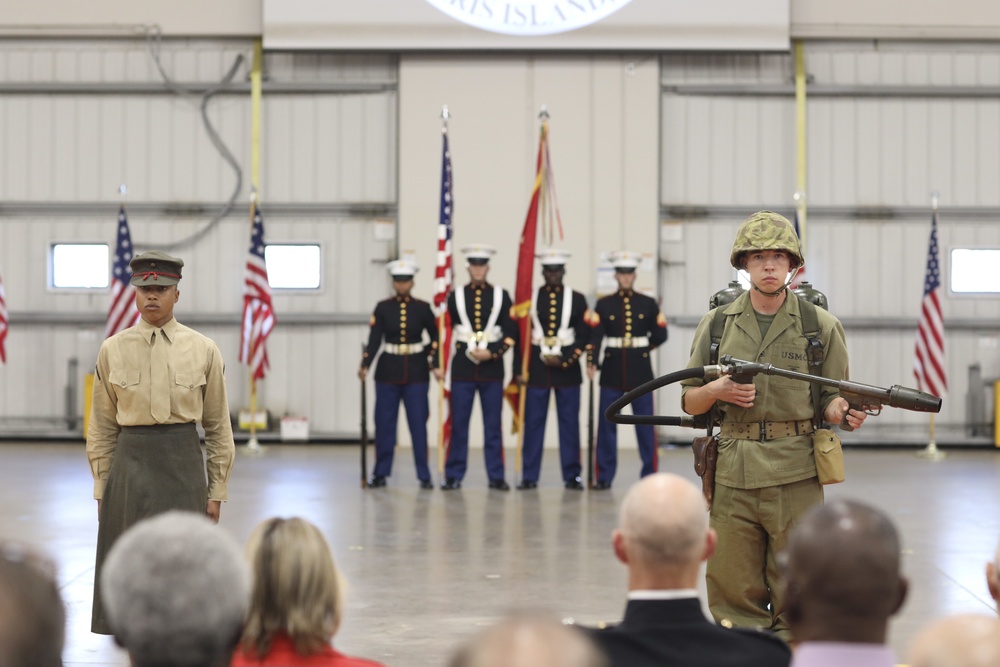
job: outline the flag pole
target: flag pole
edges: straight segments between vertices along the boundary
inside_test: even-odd
[[[805,65],[804,47],[802,40],[797,40],[794,45],[795,69],[796,123],[796,131],[797,165],[796,174],[797,194],[801,196],[796,198],[800,225],[800,244],[804,254],[807,243],[807,203],[806,199],[807,185],[807,117],[806,109],[807,95],[807,75]]]
[[[262,454],[263,450],[256,436],[257,387],[256,380],[254,377],[254,368],[252,363],[248,365],[250,386],[249,396],[250,426],[249,425],[250,433],[246,448],[246,453],[253,456]],[[256,189],[252,185],[251,190],[251,200],[250,213],[251,225],[255,215],[256,203]]]
[[[446,378],[442,376],[442,380],[438,384],[439,388],[438,397],[438,471],[439,477],[443,475],[444,469],[444,414],[445,382]],[[438,316],[438,331],[439,335],[438,360],[438,368],[443,370],[445,361],[445,356],[448,352],[442,342],[445,335],[445,322],[443,314]]]
[[[259,39],[255,41],[250,77],[251,89],[251,146],[250,157],[251,167],[250,180],[251,184],[250,209],[250,219],[252,227],[257,205],[257,189],[260,173],[260,146],[261,116],[262,76],[262,43]],[[256,435],[257,388],[253,364],[249,362],[250,384],[250,436],[247,443],[246,452],[251,455],[259,455],[263,452]]]
[[[523,481],[523,447],[527,385],[529,380],[528,368],[531,351],[531,312],[533,305],[534,250],[536,237],[533,236],[530,241],[522,237],[521,244],[530,243],[531,253],[524,258],[519,250],[518,282],[522,277],[520,264],[522,260],[530,262],[527,307],[526,311],[517,313],[528,323],[520,328],[522,340],[521,376],[523,384],[518,386],[518,411],[514,422],[518,422],[515,469],[520,476],[519,481]],[[546,205],[542,195],[545,190],[547,161],[546,156],[548,121],[550,116],[547,107],[543,104],[538,115],[541,124],[540,133],[540,142],[536,167],[536,182],[532,197],[535,207],[535,225],[528,231],[528,220],[526,220],[525,230],[531,234],[537,234],[537,225],[538,209]],[[529,206],[528,218],[533,214]],[[515,294],[515,299],[521,298],[521,294]],[[515,307],[522,305],[518,303]]]
[[[937,448],[935,437],[935,415],[931,412],[929,423],[929,441],[925,448],[917,452],[917,457],[935,461],[939,461],[945,458],[946,454]],[[931,195],[932,216],[935,220],[938,213],[939,197],[939,193],[935,190]]]

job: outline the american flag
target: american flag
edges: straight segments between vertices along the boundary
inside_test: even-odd
[[[449,295],[453,288],[452,223],[452,174],[451,159],[447,133],[443,133],[442,179],[435,276],[433,302],[438,315],[446,313],[447,301]]]
[[[914,372],[919,389],[943,398],[947,390],[944,347],[944,327],[939,294],[941,285],[937,228],[937,211],[932,214],[930,238],[923,291],[923,296],[916,340]]]
[[[9,317],[6,305],[6,301],[5,292],[2,279],[2,275],[0,275],[0,363],[6,363],[6,341],[9,324]]]
[[[444,390],[446,399],[450,399],[450,375],[449,370],[452,342],[452,329],[447,306],[448,298],[453,289],[454,278],[452,244],[453,231],[452,224],[453,209],[452,186],[452,169],[447,130],[443,134],[442,169],[440,208],[433,302],[437,316],[440,339],[440,367],[446,378]],[[443,448],[450,444],[451,418],[449,409],[447,416],[442,417],[440,441]]]
[[[267,339],[275,324],[275,320],[264,254],[265,249],[263,221],[259,206],[253,205],[253,221],[250,245],[245,269],[244,292],[244,303],[239,360],[250,366],[252,380],[256,381],[264,378],[269,366],[266,345]]]
[[[109,337],[138,323],[141,315],[135,305],[135,288],[130,284],[131,272],[129,264],[133,256],[133,248],[126,214],[123,205],[119,210],[117,224],[117,239],[112,268],[111,283],[111,299],[106,323],[105,338]]]

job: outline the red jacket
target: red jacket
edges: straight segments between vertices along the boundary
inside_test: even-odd
[[[268,654],[260,658],[256,658],[246,653],[242,646],[238,647],[231,663],[231,667],[385,667],[379,663],[365,659],[346,656],[329,646],[318,653],[307,655],[298,655],[290,638],[283,634],[274,636],[271,648]]]

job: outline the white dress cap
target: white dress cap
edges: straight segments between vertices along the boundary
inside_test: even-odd
[[[639,265],[642,259],[642,254],[632,251],[622,250],[611,253],[609,260],[615,269],[621,269],[629,271],[634,271]]]
[[[407,259],[398,259],[387,263],[386,268],[390,275],[394,277],[412,277],[418,272],[419,268],[414,261]]]
[[[571,255],[569,251],[560,249],[550,248],[536,252],[536,258],[538,258],[543,266],[564,266]]]
[[[496,249],[491,246],[483,244],[470,244],[461,249],[467,260],[479,260],[478,264],[488,262],[491,257],[496,253]]]

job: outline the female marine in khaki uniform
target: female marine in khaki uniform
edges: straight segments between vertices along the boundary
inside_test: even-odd
[[[235,454],[221,352],[211,339],[177,322],[172,313],[180,293],[177,287],[184,262],[157,250],[133,257],[131,284],[136,286],[136,306],[142,316],[138,324],[104,340],[98,355],[86,449],[94,480],[94,496],[98,502],[99,522],[95,584],[99,579],[105,556],[118,537],[139,520],[173,509],[204,513],[218,523],[222,501],[227,500],[227,486]],[[111,635],[101,600],[99,587],[95,585],[92,632]],[[204,461],[196,425],[200,421],[204,428],[207,457]]]

